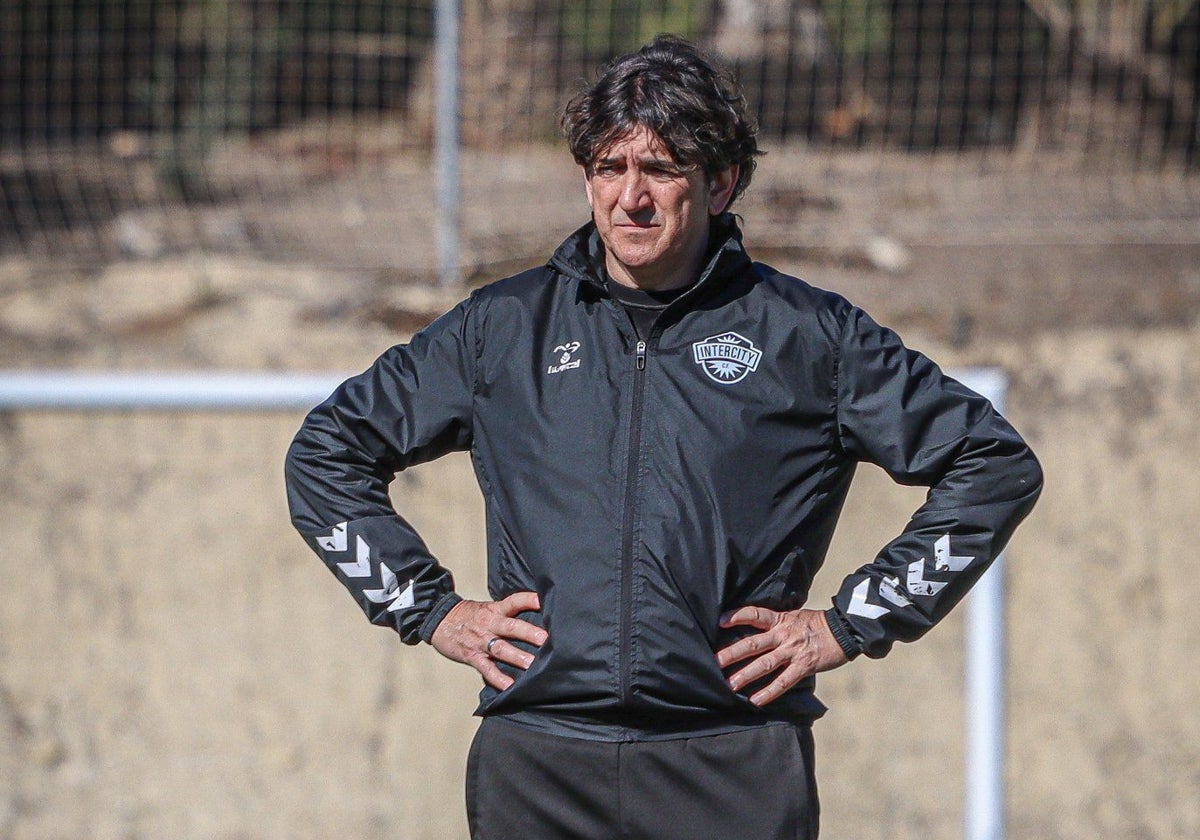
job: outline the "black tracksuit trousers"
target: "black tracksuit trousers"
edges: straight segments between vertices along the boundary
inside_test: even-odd
[[[670,740],[613,743],[552,735],[489,717],[481,723],[468,758],[466,785],[467,810],[472,840],[817,840],[819,810],[814,772],[812,726],[780,723],[732,733]]]

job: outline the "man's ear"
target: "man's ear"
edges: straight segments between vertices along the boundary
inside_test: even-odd
[[[590,208],[594,209],[593,197],[593,193],[590,181],[589,172],[587,168],[583,166],[582,170],[584,179],[586,196]]]
[[[708,208],[710,215],[717,216],[724,212],[732,201],[734,190],[737,184],[740,171],[740,166],[734,165],[727,169],[717,173],[712,179],[709,185],[709,195]]]

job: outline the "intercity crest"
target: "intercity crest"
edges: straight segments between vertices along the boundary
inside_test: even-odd
[[[757,368],[762,354],[749,340],[734,332],[726,332],[693,344],[694,361],[701,366],[710,379],[721,384],[732,384],[740,381]]]

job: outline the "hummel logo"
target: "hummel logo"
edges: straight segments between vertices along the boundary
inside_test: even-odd
[[[710,337],[693,345],[694,359],[712,380],[721,384],[731,384],[741,381],[751,372],[756,370],[762,354],[749,340],[736,333],[730,332]]]
[[[578,368],[581,366],[581,360],[571,358],[580,349],[581,345],[579,341],[573,341],[559,345],[554,348],[554,352],[558,355],[557,360],[558,364],[551,364],[547,370],[547,374],[555,374],[567,370]]]
[[[948,581],[925,580],[927,558],[923,557],[909,564],[906,581],[902,587],[899,577],[884,577],[879,581],[878,590],[880,597],[895,607],[904,608],[911,606],[916,596],[935,596],[947,585]],[[947,533],[934,542],[934,569],[939,572],[959,572],[964,570],[975,560],[974,556],[951,554],[951,538]],[[892,607],[867,602],[870,586],[870,579],[862,579],[853,590],[847,613],[874,620],[891,612]]]

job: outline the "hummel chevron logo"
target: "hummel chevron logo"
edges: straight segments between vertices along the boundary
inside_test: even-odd
[[[355,546],[356,550],[355,560],[336,563],[337,567],[348,577],[353,578],[369,577],[371,573],[370,560],[370,548],[361,536],[356,536]],[[325,553],[340,553],[346,551],[348,545],[347,522],[343,522],[334,526],[330,534],[315,538],[318,545]]]
[[[879,596],[896,607],[903,608],[912,605],[911,598],[917,596],[933,596],[942,590],[948,582],[928,580],[924,577],[927,558],[922,558],[909,564],[905,586],[901,590],[899,578],[893,577],[881,578],[878,589]],[[952,554],[949,534],[936,539],[934,546],[934,569],[940,572],[961,572],[976,558],[969,556]],[[889,607],[868,602],[867,598],[870,588],[870,579],[865,579],[854,588],[846,613],[870,619],[876,619],[892,611]]]
[[[895,577],[887,577],[880,580],[879,593],[882,598],[899,607],[906,607],[911,605],[911,601],[900,587],[899,579]]]
[[[401,591],[396,577],[392,570],[385,565],[381,564],[380,569],[383,588],[375,590],[363,590],[364,596],[370,601],[381,604],[391,602],[387,609],[388,613],[414,606],[415,602],[415,580],[410,580],[405,588]]]
[[[346,550],[347,542],[347,522],[343,522],[334,526],[330,534],[325,536],[316,538],[318,545],[325,551],[341,552]]]
[[[363,594],[370,602],[381,604],[388,604],[387,611],[391,612],[415,606],[415,580],[410,580],[402,591],[395,573],[382,562],[379,566],[382,589],[364,589]],[[337,562],[336,566],[349,578],[364,578],[372,576],[370,545],[359,535],[355,536],[355,559],[351,561]],[[343,522],[334,526],[329,534],[315,538],[318,545],[325,553],[341,553],[348,550],[348,522]]]
[[[921,595],[930,596],[935,595],[945,587],[948,582],[926,580],[924,576],[926,559],[922,558],[909,564],[906,588],[910,595]],[[966,568],[974,558],[969,556],[955,556],[951,554],[950,539],[949,535],[943,535],[934,544],[935,571],[959,572]]]
[[[851,601],[847,609],[848,614],[857,615],[869,619],[877,619],[891,611],[887,608],[882,606],[871,604],[866,601],[870,580],[865,578],[855,588],[852,593]]]
[[[951,554],[950,538],[948,534],[936,540],[934,547],[935,568],[940,571],[949,571],[958,572],[966,568],[975,558],[971,556],[955,556]]]
[[[349,577],[354,578],[368,577],[371,573],[370,556],[370,548],[361,536],[356,536],[356,559],[352,562],[341,562],[336,565]]]
[[[710,337],[693,345],[694,360],[712,380],[720,384],[732,384],[740,381],[757,369],[762,353],[749,340],[734,331]]]

